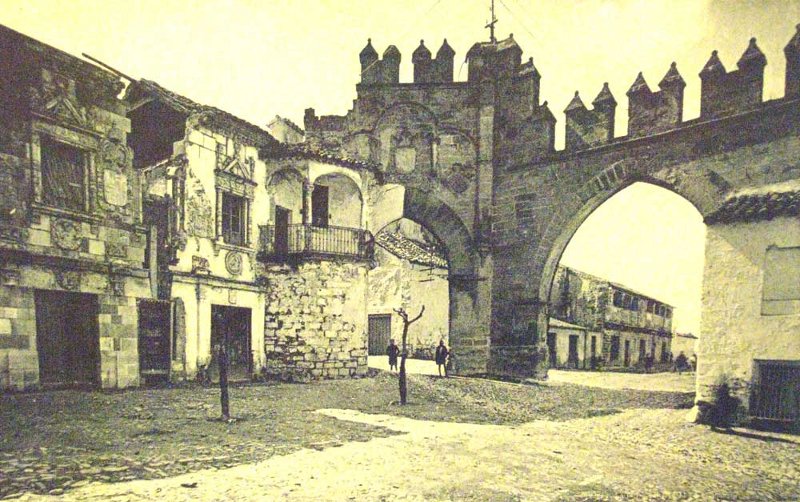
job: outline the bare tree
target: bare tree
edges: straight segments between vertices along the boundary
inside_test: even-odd
[[[409,326],[421,318],[425,310],[425,306],[423,305],[419,314],[410,321],[407,312],[402,308],[393,310],[403,319],[402,347],[401,352],[401,359],[399,373],[399,382],[400,404],[404,406],[407,402],[407,389],[406,370],[407,348],[407,336]]]

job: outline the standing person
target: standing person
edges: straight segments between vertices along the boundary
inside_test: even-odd
[[[682,350],[675,359],[675,367],[679,374],[682,374],[682,371],[686,370],[688,362],[685,355]]]
[[[440,339],[439,345],[437,346],[435,354],[435,360],[438,367],[439,375],[441,378],[443,369],[444,367],[444,376],[447,377],[447,370],[446,366],[447,358],[449,352],[444,344],[443,340]]]
[[[400,352],[399,347],[395,343],[394,339],[390,339],[390,343],[387,349],[387,353],[389,362],[390,370],[398,370],[397,366],[398,356]]]

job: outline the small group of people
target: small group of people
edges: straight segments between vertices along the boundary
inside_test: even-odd
[[[447,377],[447,368],[449,360],[452,358],[452,353],[445,345],[443,340],[440,340],[435,352],[435,361],[438,368],[439,376]],[[389,362],[390,370],[397,370],[398,355],[399,357],[401,353],[400,348],[396,345],[395,340],[391,338],[387,351],[388,358]]]

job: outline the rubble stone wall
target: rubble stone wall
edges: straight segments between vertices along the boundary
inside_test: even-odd
[[[284,265],[267,265],[265,271],[269,281],[266,292],[265,321],[265,376],[287,380],[300,380],[347,377],[365,375],[367,371],[367,316],[366,312],[367,268],[365,264],[328,261],[308,261],[295,268]]]

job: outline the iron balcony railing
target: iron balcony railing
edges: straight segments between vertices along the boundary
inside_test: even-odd
[[[274,225],[260,225],[260,255],[268,260],[278,260],[292,256],[305,254],[312,255],[341,256],[362,259],[372,259],[374,254],[374,237],[367,231],[362,229],[334,226],[315,226],[308,224],[292,224],[279,229]]]

